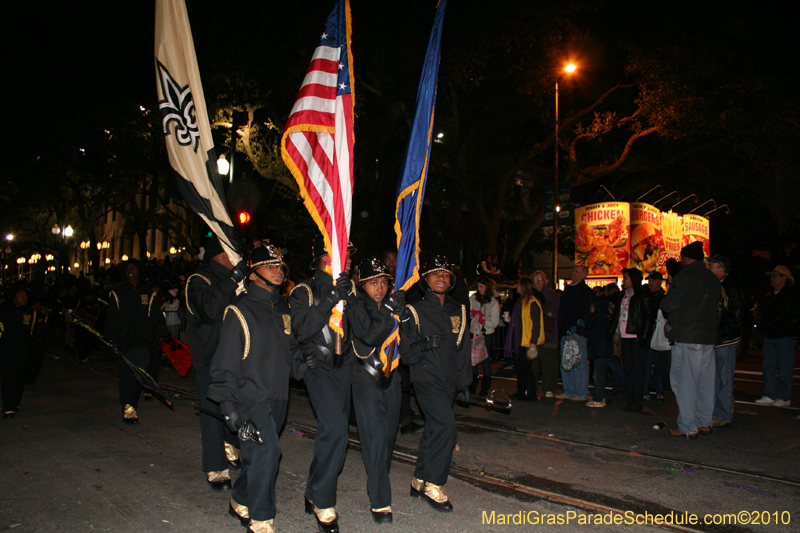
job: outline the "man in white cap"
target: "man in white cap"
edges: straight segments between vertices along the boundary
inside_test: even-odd
[[[794,356],[800,330],[800,304],[794,285],[794,277],[787,267],[780,265],[768,274],[772,288],[760,305],[760,318],[758,328],[764,335],[763,361],[764,395],[756,403],[778,407],[789,407],[791,403],[791,396]]]

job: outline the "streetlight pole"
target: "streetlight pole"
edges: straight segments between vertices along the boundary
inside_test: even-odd
[[[573,64],[568,64],[565,68],[562,74],[557,77],[555,84],[555,122],[554,145],[554,176],[553,227],[554,241],[553,264],[553,282],[556,289],[558,288],[558,222],[560,210],[559,175],[559,157],[558,153],[559,143],[559,121],[558,84],[565,74],[574,72],[577,67]]]

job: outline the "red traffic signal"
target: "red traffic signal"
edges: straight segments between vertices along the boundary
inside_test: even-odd
[[[238,219],[239,223],[243,225],[249,223],[251,219],[251,215],[247,212],[243,211],[238,214]]]

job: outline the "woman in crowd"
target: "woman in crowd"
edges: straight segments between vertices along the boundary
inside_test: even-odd
[[[480,276],[477,280],[477,290],[470,298],[470,332],[473,338],[483,334],[488,357],[482,361],[483,371],[483,379],[478,396],[487,396],[490,390],[492,369],[491,364],[491,357],[494,345],[494,333],[499,324],[500,316],[500,305],[494,297],[494,284],[490,277]],[[472,370],[473,379],[470,388],[471,394],[475,394],[479,380],[478,365],[473,365]]]

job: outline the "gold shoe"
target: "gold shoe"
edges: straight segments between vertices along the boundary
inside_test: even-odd
[[[320,509],[315,506],[314,511],[316,515],[319,522],[326,523],[330,523],[334,521],[338,518],[338,514],[336,512],[335,507],[328,508],[324,509]]]
[[[222,471],[209,471],[207,474],[208,482],[212,483],[222,481],[226,481],[224,480],[230,481],[230,477],[227,469]]]
[[[417,497],[421,497],[424,490],[425,482],[422,480],[416,478],[412,478],[411,487],[411,496]]]
[[[234,446],[226,442],[224,443],[225,453],[227,461],[232,468],[237,469],[241,467],[240,455],[239,450]]]
[[[227,491],[232,489],[232,483],[227,469],[222,471],[211,471],[207,473],[207,479],[210,486],[213,491]]]
[[[241,525],[246,528],[251,522],[249,515],[249,509],[245,506],[239,504],[231,498],[229,508],[229,515],[239,520]]]
[[[128,424],[138,424],[139,422],[138,416],[135,408],[129,404],[125,404],[123,407],[123,421]]]
[[[248,532],[259,533],[275,533],[273,526],[273,519],[264,521],[252,520],[251,519]]]
[[[424,492],[426,496],[438,503],[443,503],[449,501],[447,495],[440,486],[435,485],[431,483],[426,483]]]

